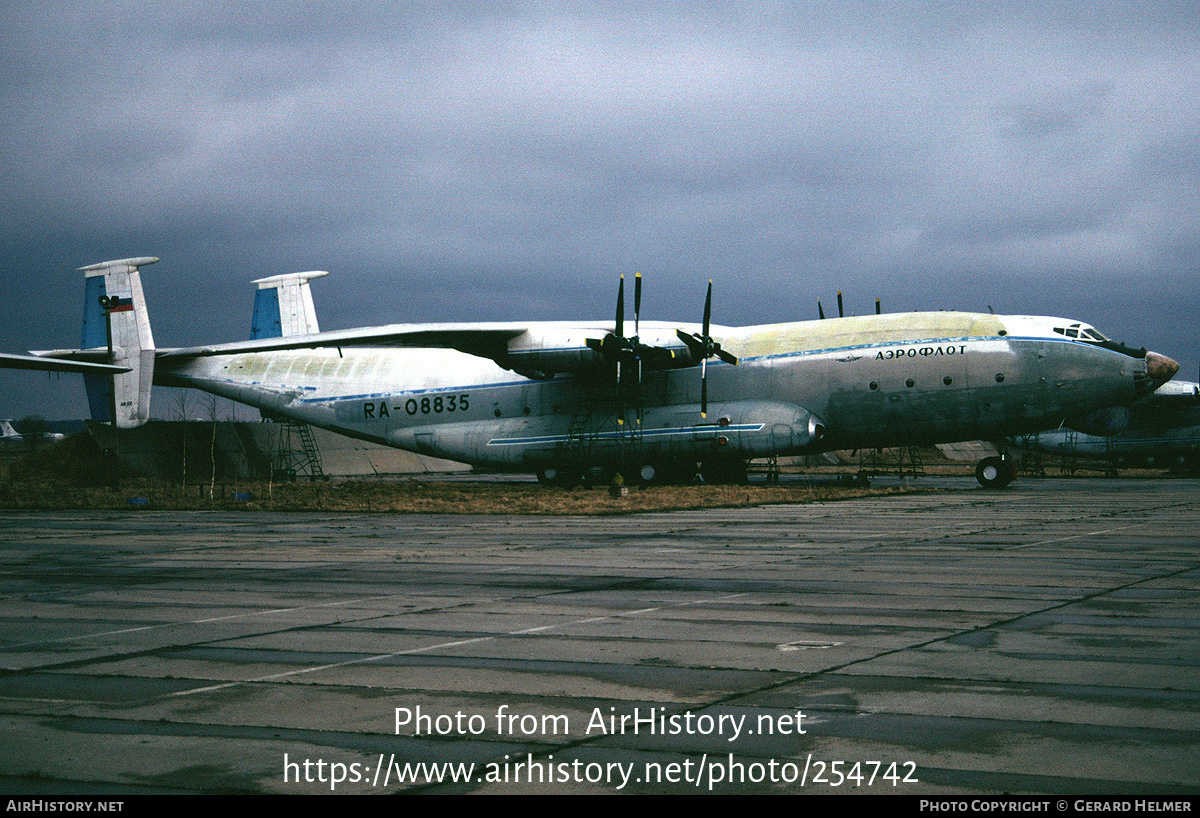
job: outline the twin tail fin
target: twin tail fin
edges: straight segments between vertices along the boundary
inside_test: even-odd
[[[155,355],[155,347],[143,293],[139,268],[157,262],[154,257],[140,257],[103,262],[81,268],[85,275],[85,296],[81,346],[83,350],[112,350],[107,362],[129,370],[111,375],[84,373],[84,379],[93,420],[114,424],[119,428],[130,428],[143,425],[149,418]]]

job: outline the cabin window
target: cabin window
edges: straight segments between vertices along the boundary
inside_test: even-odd
[[[910,388],[914,386],[916,382],[912,379],[910,378],[905,381],[906,386]]]
[[[1002,383],[1005,378],[1004,374],[998,372],[995,376],[995,381],[998,383]]]
[[[871,381],[869,384],[869,388],[872,390],[876,390],[880,387],[876,381]]]
[[[953,378],[949,376],[945,376],[943,380],[944,385],[948,386],[952,384],[953,382]]]

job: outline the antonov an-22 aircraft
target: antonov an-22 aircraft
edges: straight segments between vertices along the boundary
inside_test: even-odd
[[[1179,366],[1163,355],[1114,343],[1086,324],[1056,318],[946,312],[897,313],[735,328],[711,325],[711,282],[701,325],[640,322],[640,276],[636,282],[633,335],[625,336],[623,278],[614,323],[554,323],[412,324],[318,332],[307,284],[318,272],[261,279],[254,340],[186,348],[155,349],[138,270],[158,259],[134,257],[85,267],[85,313],[82,348],[0,357],[0,365],[85,370],[93,418],[124,427],[140,426],[149,416],[152,384],[196,388],[339,433],[428,455],[505,470],[537,472],[542,481],[571,484],[587,472],[619,473],[640,482],[703,476],[712,481],[744,478],[747,459],[835,450],[989,440],[1066,425],[1084,432],[1113,434],[1128,415],[1123,409],[1171,378]],[[1014,474],[1006,458],[981,461],[976,475],[984,486],[1006,486]],[[261,328],[270,310],[278,323],[274,330]]]

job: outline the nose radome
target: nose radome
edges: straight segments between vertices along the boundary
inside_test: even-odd
[[[1169,357],[1153,352],[1146,352],[1147,375],[1158,387],[1169,380],[1179,371],[1179,364]]]

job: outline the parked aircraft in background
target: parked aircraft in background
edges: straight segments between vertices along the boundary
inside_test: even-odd
[[[25,436],[15,430],[10,419],[0,420],[0,439],[6,442],[21,442],[25,440]],[[53,441],[62,440],[66,436],[61,433],[55,433],[47,432],[35,437],[40,440]]]
[[[85,374],[93,417],[126,429],[148,420],[152,383],[196,388],[343,434],[442,458],[500,469],[534,471],[544,480],[570,485],[587,471],[621,472],[638,482],[690,478],[698,467],[707,480],[740,480],[748,458],[983,439],[993,441],[1066,424],[1081,431],[1111,433],[1124,416],[1124,408],[1169,380],[1179,367],[1165,356],[1116,344],[1088,325],[1056,318],[945,312],[889,314],[734,328],[711,324],[711,281],[700,324],[640,323],[641,277],[635,283],[632,335],[627,335],[623,277],[614,322],[571,322],[406,324],[300,334],[281,328],[253,340],[174,349],[155,348],[138,270],[158,259],[136,258],[85,266],[85,313],[82,349],[32,353],[52,364],[63,361],[106,364],[129,369],[113,375]],[[1002,487],[1012,479],[1011,461],[989,457],[976,472],[981,484]],[[296,279],[297,294],[307,293],[308,279]]]
[[[1180,381],[1170,381],[1130,407],[1128,422],[1120,432],[1108,437],[1085,434],[1068,429],[1059,429],[1011,439],[1011,447],[1058,456],[1104,462],[1111,467],[1148,467],[1200,469],[1200,384]]]

